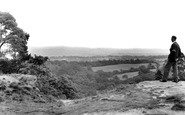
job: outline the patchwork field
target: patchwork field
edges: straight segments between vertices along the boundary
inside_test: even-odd
[[[116,76],[121,80],[126,80],[126,79],[134,77],[139,75],[139,72],[137,71],[135,72],[129,72],[121,74],[117,74]],[[150,71],[155,72],[156,72],[156,69],[150,69]]]
[[[96,67],[92,67],[93,71],[95,71],[95,72],[99,70],[103,70],[105,72],[111,72],[115,70],[116,70],[120,71],[121,69],[124,70],[128,70],[132,67],[133,68],[137,68],[142,65],[143,65],[147,66],[148,64],[149,63],[144,63],[142,64],[124,64],[112,65],[104,66]]]

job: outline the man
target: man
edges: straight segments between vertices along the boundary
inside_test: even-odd
[[[173,82],[176,82],[176,84],[179,80],[177,66],[177,61],[179,57],[180,59],[181,55],[181,51],[180,47],[176,41],[177,38],[175,37],[177,36],[173,36],[172,35],[171,40],[173,43],[171,46],[170,51],[170,55],[169,53],[167,64],[165,65],[164,72],[162,79],[159,81],[163,82],[167,82],[168,77],[171,66],[173,69],[173,78],[174,76]]]

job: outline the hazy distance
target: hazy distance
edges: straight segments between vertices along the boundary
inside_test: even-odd
[[[49,56],[105,56],[109,55],[118,56],[127,55],[136,56],[140,56],[145,55],[143,56],[154,55],[167,55],[169,53],[167,49],[124,49],[106,48],[94,48],[76,47],[33,47],[29,48],[29,50],[30,53],[40,55],[47,56],[51,57]]]

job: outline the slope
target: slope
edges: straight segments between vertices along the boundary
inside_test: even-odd
[[[70,100],[60,100],[56,103],[50,103],[46,104],[40,103],[9,103],[1,103],[0,108],[0,114],[8,115],[9,112],[12,115],[17,115],[15,114],[24,115],[62,115],[185,115],[185,82],[183,81],[176,83],[169,81],[164,83],[157,81],[145,81],[137,84],[131,84],[123,85],[113,90],[107,92],[101,93],[95,96],[88,97],[80,99]],[[59,104],[59,102],[62,103],[63,104]]]

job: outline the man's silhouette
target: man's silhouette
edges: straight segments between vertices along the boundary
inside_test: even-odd
[[[168,60],[166,66],[165,64],[164,73],[162,79],[159,81],[163,82],[167,82],[168,77],[171,66],[173,69],[173,78],[174,76],[173,82],[178,82],[179,80],[177,66],[177,59],[180,58],[181,54],[181,50],[180,47],[176,41],[177,37],[176,39],[176,36],[172,36],[171,39],[171,40],[173,43],[171,46],[170,50],[170,54],[168,56]]]

